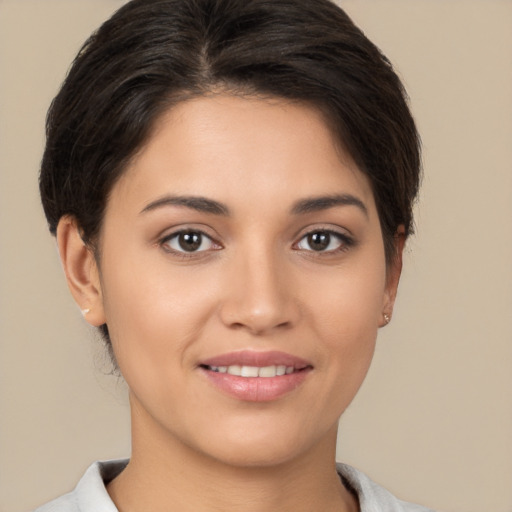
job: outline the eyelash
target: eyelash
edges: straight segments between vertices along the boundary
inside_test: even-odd
[[[209,249],[197,251],[197,250],[192,251],[180,250],[173,248],[168,245],[171,241],[175,239],[178,241],[180,236],[189,234],[190,235],[197,235],[201,236],[200,247],[207,239],[212,246],[214,251],[222,249],[222,245],[217,242],[210,236],[204,232],[198,229],[184,229],[171,233],[160,240],[159,244],[165,252],[170,253],[184,259],[196,257],[200,254],[210,251]]]
[[[321,255],[321,254],[328,255],[337,254],[348,250],[355,245],[355,240],[351,237],[343,233],[330,229],[315,228],[302,235],[298,242],[294,243],[294,248],[297,247],[297,250],[300,250],[299,244],[306,240],[311,236],[317,234],[327,235],[330,237],[329,244],[332,243],[332,238],[339,240],[339,247],[329,250],[323,250],[315,251],[313,248],[305,251],[309,253]]]
[[[184,229],[171,233],[160,240],[159,244],[165,252],[170,253],[178,257],[185,259],[197,257],[203,253],[220,250],[223,246],[206,233],[198,229]],[[299,240],[293,244],[292,248],[298,251],[302,250],[299,245],[311,236],[320,234],[329,236],[329,246],[332,242],[332,238],[339,240],[339,247],[328,250],[303,249],[308,253],[322,255],[320,254],[331,255],[346,251],[355,245],[355,240],[348,235],[329,229],[316,228],[307,232],[301,236]],[[174,240],[178,241],[180,236],[187,235],[199,235],[201,238],[199,248],[203,245],[206,239],[212,247],[206,249],[189,251],[177,249],[169,246],[169,243]]]

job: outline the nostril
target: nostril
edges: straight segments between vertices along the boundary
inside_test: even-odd
[[[229,327],[234,330],[247,330],[255,334],[262,334],[269,331],[278,329],[283,330],[287,329],[291,327],[292,323],[288,321],[283,322],[273,325],[269,323],[263,322],[260,323],[252,321],[248,321],[247,323],[239,322],[233,322],[229,324]]]

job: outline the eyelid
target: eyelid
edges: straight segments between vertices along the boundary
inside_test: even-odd
[[[161,247],[166,253],[175,255],[184,258],[192,258],[212,251],[216,251],[223,248],[222,244],[214,237],[203,229],[191,226],[181,226],[164,235],[163,235],[158,238],[157,245]],[[190,251],[190,252],[173,248],[168,245],[169,241],[186,233],[196,233],[209,240],[211,244],[211,247],[202,250]]]
[[[331,232],[338,235],[352,238],[354,236],[352,232],[349,228],[344,225],[329,221],[325,222],[319,221],[315,222],[313,221],[295,231],[295,236],[294,238],[298,239],[308,234],[313,233],[319,231]]]
[[[312,226],[301,232],[293,246],[297,250],[298,250],[319,255],[326,255],[333,254],[347,250],[356,245],[356,241],[352,235],[347,232],[347,230],[330,226],[329,227],[320,225],[321,226]],[[312,249],[302,249],[297,246],[307,237],[315,233],[327,233],[339,239],[340,241],[340,247],[334,249],[322,251],[316,251]]]
[[[216,230],[210,227],[209,225],[195,222],[179,222],[179,223],[168,225],[164,228],[158,230],[158,234],[155,235],[152,243],[159,244],[168,239],[181,233],[192,232],[201,234],[211,239],[220,245],[219,241],[220,237]]]

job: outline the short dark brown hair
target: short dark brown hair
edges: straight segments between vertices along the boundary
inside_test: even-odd
[[[71,214],[77,219],[85,242],[93,247],[98,237],[109,192],[129,161],[145,142],[159,116],[179,101],[221,90],[238,94],[270,96],[308,103],[321,110],[339,141],[370,181],[379,215],[388,262],[393,257],[397,227],[404,225],[406,237],[412,230],[412,206],[418,190],[420,174],[420,142],[402,84],[388,60],[339,7],[329,0],[133,0],[123,6],[88,39],[80,51],[49,111],[47,119],[47,141],[40,173],[40,191],[50,230],[54,235],[61,216]]]

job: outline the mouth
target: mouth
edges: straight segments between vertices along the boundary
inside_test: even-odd
[[[281,352],[266,352],[243,351],[221,355],[202,362],[198,367],[207,378],[208,382],[223,393],[240,400],[252,402],[266,402],[278,399],[294,390],[302,384],[313,369],[313,365],[303,359]]]
[[[304,371],[307,367],[299,368],[295,368],[294,366],[278,365],[272,365],[263,367],[240,365],[234,364],[236,365],[222,366],[199,365],[206,370],[218,373],[222,373],[245,378],[254,378],[258,377],[265,378],[271,378],[279,376],[289,375],[296,372]]]

